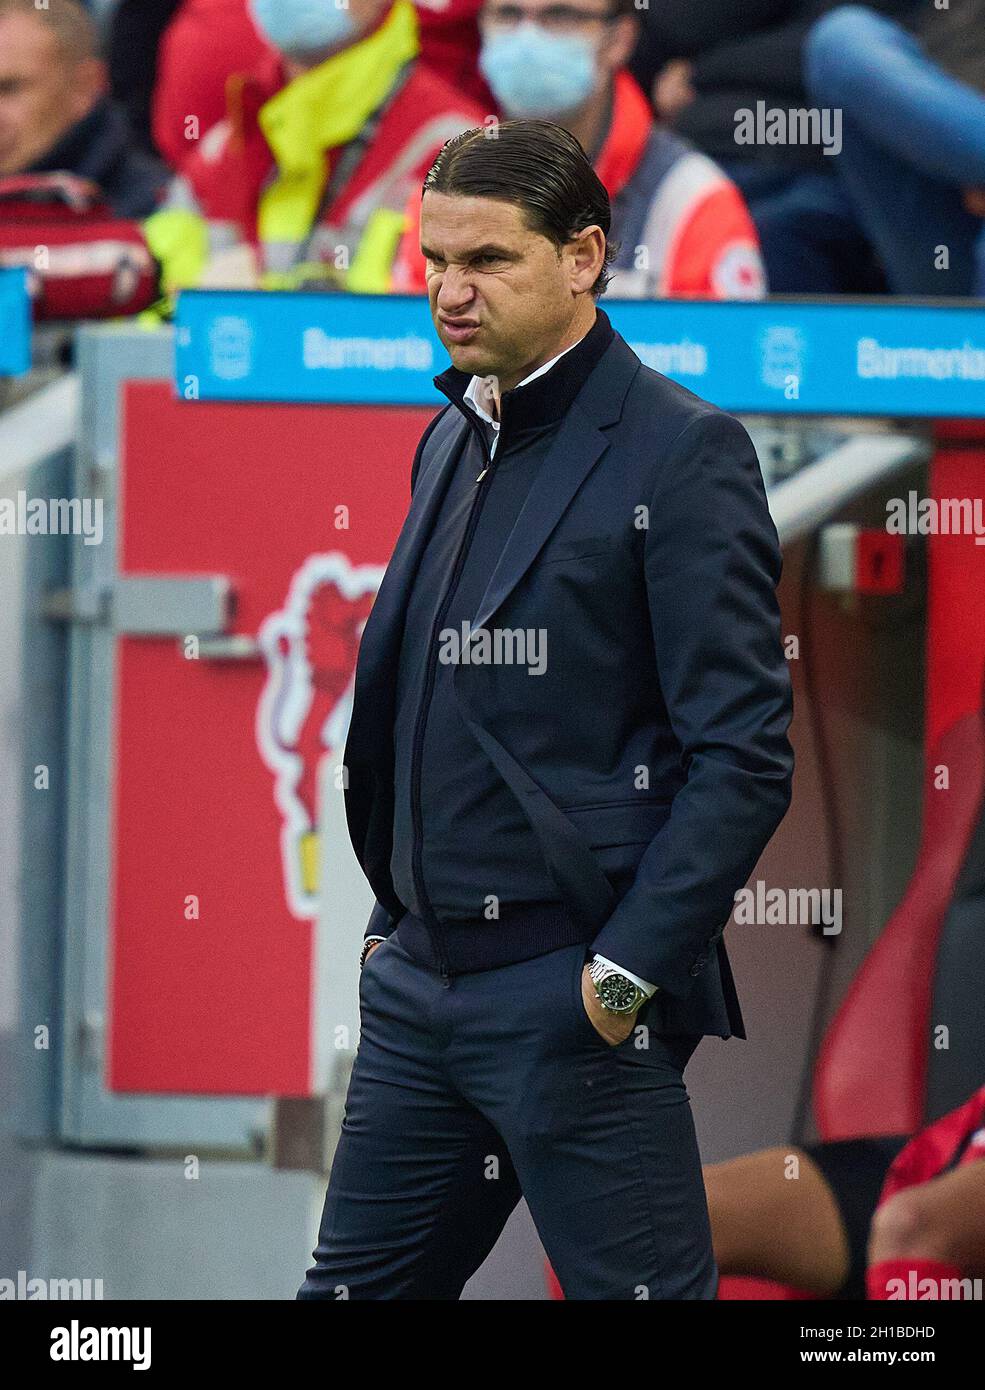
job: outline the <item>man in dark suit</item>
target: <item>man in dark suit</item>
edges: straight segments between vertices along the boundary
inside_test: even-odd
[[[782,562],[754,448],[737,421],[644,366],[596,306],[610,263],[608,198],[579,144],[550,122],[517,121],[459,136],[444,147],[425,181],[421,225],[432,315],[454,365],[435,380],[450,402],[425,431],[413,463],[411,507],[362,638],[346,754],[348,823],[354,846],[377,898],[362,951],[361,1036],[312,1266],[298,1298],[458,1298],[523,1194],[567,1296],[592,1299],[714,1299],[717,1283],[700,1163],[682,1070],[704,1033],[745,1036],[722,934],[740,889],[789,804],[793,756],[787,737],[792,705],[775,592]]]

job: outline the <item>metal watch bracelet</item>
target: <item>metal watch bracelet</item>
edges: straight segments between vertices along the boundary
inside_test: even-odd
[[[645,992],[629,977],[611,965],[596,958],[590,966],[590,976],[600,1005],[608,1012],[621,1017],[637,1011],[648,998]],[[633,992],[625,1007],[613,1007],[605,1001],[601,987],[604,981],[618,980],[627,992]]]

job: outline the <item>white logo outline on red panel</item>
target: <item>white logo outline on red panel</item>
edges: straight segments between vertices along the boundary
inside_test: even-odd
[[[256,637],[268,672],[257,705],[255,726],[258,751],[275,778],[274,799],[283,821],[280,838],[285,897],[293,917],[310,921],[318,915],[321,883],[311,883],[310,868],[319,829],[317,790],[319,765],[328,752],[336,749],[340,761],[351,713],[355,657],[362,630],[385,571],[385,566],[352,565],[342,551],[310,555],[292,577],[284,607],[265,618]]]

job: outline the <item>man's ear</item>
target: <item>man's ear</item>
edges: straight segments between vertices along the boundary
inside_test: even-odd
[[[598,224],[591,224],[573,238],[568,244],[566,249],[572,261],[572,290],[576,293],[582,293],[590,290],[602,269],[606,246],[606,235]]]

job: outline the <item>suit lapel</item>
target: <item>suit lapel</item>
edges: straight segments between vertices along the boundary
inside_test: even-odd
[[[472,630],[483,627],[506,600],[535,559],[607,445],[604,427],[620,419],[624,398],[641,363],[617,334],[570,409],[535,479],[490,579],[472,622]]]
[[[390,849],[386,844],[372,845],[369,840],[392,836],[392,824],[384,826],[379,811],[381,792],[392,785],[392,736],[400,644],[412,582],[469,429],[456,415],[452,423],[461,426],[419,477],[410,508],[361,637],[356,670],[351,718],[343,756],[350,780],[345,800],[347,818],[354,849],[381,902],[396,901],[384,867],[371,874],[379,853],[381,866],[388,863]],[[372,826],[378,824],[381,834],[373,837]],[[443,420],[434,429],[443,430]]]
[[[385,574],[365,627],[360,647],[360,683],[369,686],[391,675],[393,663],[399,653],[399,644],[413,579],[468,433],[467,423],[455,413],[453,420],[460,430],[457,440],[452,440],[420,475],[411,506],[386,569]]]

